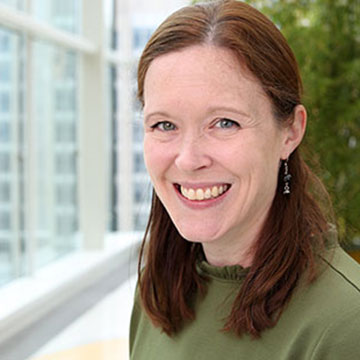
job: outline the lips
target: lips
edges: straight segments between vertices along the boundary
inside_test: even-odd
[[[189,200],[196,201],[203,201],[217,198],[226,193],[230,188],[232,184],[224,183],[222,184],[212,185],[200,187],[191,186],[176,184],[175,186],[182,196]]]

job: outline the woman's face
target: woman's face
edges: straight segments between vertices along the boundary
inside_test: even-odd
[[[144,144],[145,162],[156,192],[178,230],[184,238],[194,242],[209,243],[254,236],[261,227],[270,207],[275,194],[280,158],[286,158],[286,130],[277,124],[272,113],[271,104],[258,82],[237,60],[229,50],[213,46],[204,45],[191,47],[156,58],[151,64],[146,75],[144,87],[144,119],[145,135]]]

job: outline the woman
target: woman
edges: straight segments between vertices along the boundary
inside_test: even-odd
[[[157,30],[148,43],[141,57],[138,70],[138,96],[144,107],[144,151],[146,165],[154,187],[152,208],[140,258],[146,260],[140,274],[131,323],[130,342],[130,359],[293,359],[358,359],[360,355],[359,333],[360,327],[360,269],[337,244],[336,233],[329,225],[329,218],[313,195],[326,200],[326,192],[301,158],[298,147],[304,135],[307,117],[301,101],[302,85],[296,61],[286,41],[274,24],[256,10],[241,2],[231,0],[186,7],[171,15]]]

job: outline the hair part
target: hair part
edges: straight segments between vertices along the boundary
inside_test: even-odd
[[[328,198],[326,190],[302,159],[298,149],[291,154],[288,162],[292,175],[292,188],[290,196],[286,197],[282,194],[283,182],[280,168],[276,193],[268,216],[252,249],[254,255],[252,264],[231,309],[223,329],[240,335],[247,333],[257,338],[266,329],[274,326],[290,298],[302,274],[306,271],[311,282],[317,275],[316,256],[324,247],[324,235],[328,229],[328,222],[319,204],[310,193],[309,186],[314,186],[327,202]],[[208,44],[231,50],[239,59],[239,66],[244,65],[259,82],[272,103],[275,118],[279,125],[285,126],[291,123],[295,106],[301,104],[302,84],[297,63],[292,51],[283,36],[273,23],[257,10],[242,2],[231,0],[226,0],[185,7],[171,15],[162,23],[149,40],[140,59],[138,69],[138,98],[144,106],[144,86],[147,70],[155,58],[168,53],[179,51],[191,46]],[[154,191],[151,211],[140,254],[139,265],[140,296],[145,310],[155,326],[159,326],[166,334],[171,335],[179,331],[184,323],[194,319],[193,299],[199,293],[204,294],[206,290],[206,279],[201,278],[196,269],[196,262],[202,250],[201,244],[188,242],[180,235]],[[147,265],[141,270],[143,259]]]

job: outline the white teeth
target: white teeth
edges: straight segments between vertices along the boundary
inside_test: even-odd
[[[188,199],[193,200],[195,200],[196,194],[194,189],[188,189],[187,195]]]
[[[211,191],[211,193],[213,197],[217,197],[219,195],[219,191],[217,186],[214,186]]]
[[[211,191],[208,187],[205,191],[204,197],[206,198],[204,199],[210,199],[211,197]]]
[[[205,200],[218,197],[219,196],[228,190],[229,186],[225,184],[218,187],[219,186],[214,186],[210,188],[204,188],[206,189],[199,188],[195,190],[196,189],[188,188],[188,189],[182,186],[180,187],[180,191],[182,195],[186,198],[190,200],[195,200],[200,201],[205,199]]]
[[[201,189],[197,189],[196,192],[196,199],[199,200],[203,200],[204,198],[204,191]]]
[[[181,187],[180,189],[183,196],[188,197],[188,193],[187,189],[182,186]]]

